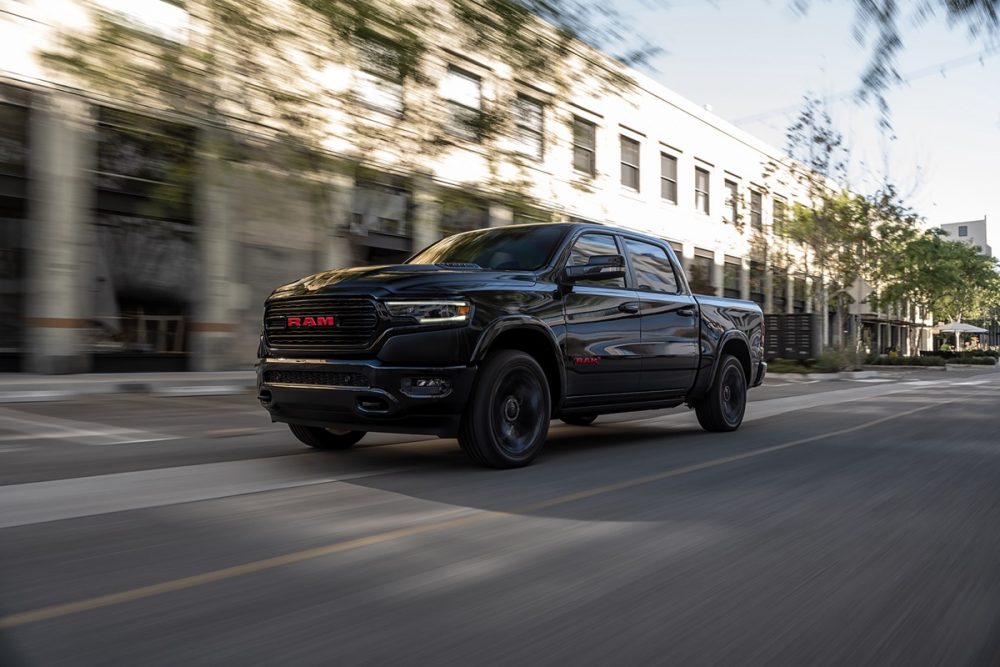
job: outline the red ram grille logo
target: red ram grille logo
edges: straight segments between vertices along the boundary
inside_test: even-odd
[[[291,328],[324,327],[331,327],[335,326],[335,316],[306,316],[304,317],[290,316],[286,318],[286,327]]]

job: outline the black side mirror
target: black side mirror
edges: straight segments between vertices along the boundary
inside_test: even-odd
[[[596,255],[589,257],[587,264],[570,266],[566,267],[562,277],[568,282],[573,282],[581,280],[605,280],[618,279],[624,277],[626,272],[625,265],[625,258],[621,255]]]

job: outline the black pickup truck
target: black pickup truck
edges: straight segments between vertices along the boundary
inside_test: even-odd
[[[540,452],[553,417],[575,426],[588,426],[601,414],[674,407],[684,403],[695,409],[700,424],[709,431],[735,431],[743,420],[748,390],[764,379],[762,312],[755,303],[692,294],[672,248],[662,240],[600,224],[550,224],[506,226],[445,237],[400,265],[339,269],[316,274],[276,289],[266,302],[257,366],[258,398],[274,421],[285,422],[304,444],[326,450],[352,447],[367,432],[402,432],[454,437],[473,461],[501,469],[526,465]]]

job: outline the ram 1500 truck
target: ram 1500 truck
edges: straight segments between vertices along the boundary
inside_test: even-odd
[[[589,426],[598,415],[687,405],[693,408],[702,427],[710,431],[734,431],[743,421],[748,388],[760,385],[764,379],[762,311],[752,302],[692,294],[675,254],[667,242],[631,231],[596,224],[552,223],[482,229],[445,238],[398,265],[340,269],[316,274],[276,289],[266,301],[257,365],[258,398],[275,422],[285,422],[302,443],[320,449],[348,449],[368,432],[416,433],[458,438],[459,445],[477,463],[501,469],[530,463],[544,444],[552,417],[575,426]]]

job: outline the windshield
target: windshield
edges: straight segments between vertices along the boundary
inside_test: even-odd
[[[464,233],[443,239],[408,260],[407,264],[474,264],[485,269],[505,271],[531,271],[539,269],[546,265],[566,231],[566,227],[554,225],[498,228]]]

